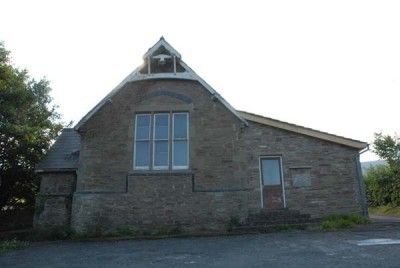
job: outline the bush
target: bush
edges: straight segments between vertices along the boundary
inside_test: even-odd
[[[72,230],[69,226],[47,226],[49,227],[37,228],[28,236],[29,239],[34,241],[51,240],[63,240],[70,239],[72,235],[73,236],[74,232]]]
[[[240,225],[240,221],[239,217],[235,216],[231,216],[227,223],[225,225],[226,229],[227,230],[225,231],[232,232],[234,228],[239,226]]]
[[[161,227],[158,229],[152,231],[151,234],[151,235],[156,236],[160,236],[177,235],[182,233],[182,231],[183,231],[181,226],[179,225],[176,226],[171,228],[172,227]]]
[[[353,214],[348,214],[350,215],[333,215],[323,218],[321,222],[321,228],[324,230],[332,230],[343,229],[352,228],[360,224],[365,224],[369,222],[370,221],[366,218],[362,216]]]
[[[32,227],[33,217],[34,212],[32,208],[26,208],[24,209],[14,209],[0,210],[0,231],[5,231],[18,230],[30,228]]]
[[[77,240],[85,239],[98,238],[107,238],[130,237],[141,237],[146,236],[150,237],[166,236],[182,234],[183,230],[180,224],[178,224],[173,227],[161,226],[157,228],[150,229],[144,230],[140,230],[133,226],[123,226],[116,229],[112,231],[106,231],[98,225],[96,225],[92,228],[84,233],[71,233],[70,238]]]
[[[386,206],[369,207],[369,213],[379,215],[383,215],[396,217],[400,217],[400,207],[393,207],[389,205],[384,205]]]
[[[21,249],[26,247],[30,244],[29,243],[25,241],[21,241],[14,239],[10,240],[0,241],[0,253],[6,252],[12,250]]]
[[[132,226],[123,226],[118,228],[113,232],[110,234],[113,236],[119,237],[128,236],[133,236],[139,234],[139,230],[136,228]]]
[[[368,201],[368,205],[373,207],[385,205],[400,206],[400,178],[399,173],[388,165],[381,165],[376,167],[370,168],[367,172],[364,177],[366,188],[366,192]]]
[[[383,135],[380,133],[375,134],[374,147],[373,151],[382,159],[386,161],[387,165],[379,166],[368,170],[365,176],[366,191],[369,205],[374,207],[376,206],[389,205],[393,207],[400,206],[400,138],[395,136]]]

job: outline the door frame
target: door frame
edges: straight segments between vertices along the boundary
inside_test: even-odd
[[[286,198],[284,182],[283,171],[282,159],[282,155],[263,155],[259,156],[259,170],[260,186],[261,206],[261,208],[264,208],[263,188],[264,187],[263,183],[262,172],[262,168],[261,161],[264,159],[279,159],[280,168],[281,180],[282,189],[283,201],[283,207],[286,208]]]

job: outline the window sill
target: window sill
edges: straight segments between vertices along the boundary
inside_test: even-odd
[[[193,174],[192,170],[187,169],[185,170],[133,170],[128,173],[128,175],[143,176],[162,175],[162,176],[181,175],[191,175]]]

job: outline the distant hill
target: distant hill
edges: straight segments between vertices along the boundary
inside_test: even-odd
[[[387,163],[383,160],[374,160],[376,161],[371,161],[361,162],[361,165],[362,173],[365,174],[369,168],[374,167],[379,165],[383,165]]]

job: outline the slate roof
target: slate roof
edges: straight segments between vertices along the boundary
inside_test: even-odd
[[[286,122],[263,116],[242,111],[237,112],[246,120],[258,123],[293,132],[312,137],[328,141],[339,144],[345,145],[353,148],[360,149],[360,150],[368,147],[368,143],[357,140],[351,139],[344,137],[306,127]]]
[[[78,162],[80,146],[80,137],[78,133],[72,128],[63,128],[61,135],[57,139],[46,155],[44,159],[35,167],[36,172],[57,171],[69,171],[76,170],[78,166]]]

